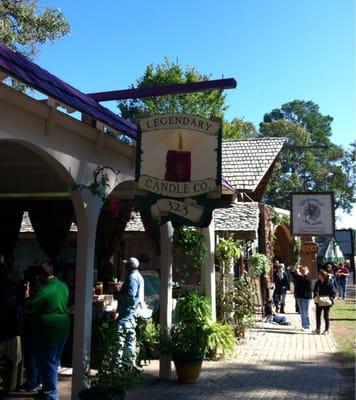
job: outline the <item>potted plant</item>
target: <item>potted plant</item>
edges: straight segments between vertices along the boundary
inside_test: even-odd
[[[122,357],[117,356],[123,351],[118,331],[116,322],[112,320],[108,320],[103,322],[98,331],[98,339],[96,351],[97,366],[97,371],[95,374],[88,376],[88,381],[89,387],[83,390],[79,393],[79,397],[84,400],[120,400],[124,399],[126,390],[134,386],[138,383],[141,372],[140,370],[128,362]]]
[[[210,322],[209,329],[210,327],[207,346],[207,353],[208,357],[215,360],[221,358],[230,357],[234,355],[236,346],[236,337],[234,333],[234,330],[231,325],[225,324],[218,322]]]
[[[208,341],[210,330],[211,307],[209,301],[206,297],[195,292],[191,292],[178,299],[176,311],[176,320],[173,326],[163,339],[162,351],[167,351],[171,353],[175,365],[178,381],[182,383],[194,383],[199,379],[202,362],[207,349]]]

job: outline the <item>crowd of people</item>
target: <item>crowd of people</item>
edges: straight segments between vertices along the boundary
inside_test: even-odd
[[[69,310],[70,292],[67,284],[55,276],[54,266],[49,261],[38,265],[31,265],[22,272],[17,266],[14,259],[6,260],[0,253],[0,318],[7,323],[2,325],[0,332],[0,342],[2,346],[2,353],[9,362],[8,375],[6,385],[8,391],[15,390],[30,393],[36,393],[36,398],[46,400],[58,400],[58,373],[63,349],[70,332],[70,321]],[[138,270],[140,262],[135,258],[128,258],[127,263],[127,275],[120,291],[115,296],[118,300],[118,309],[114,316],[122,343],[122,351],[118,356],[135,366],[136,359],[136,317],[141,313],[147,312],[144,301],[144,281]],[[21,377],[25,370],[25,380]]]
[[[296,312],[300,313],[301,326],[303,331],[318,334],[328,334],[330,326],[329,312],[336,299],[346,299],[347,280],[350,274],[350,262],[336,264],[328,263],[322,266],[319,266],[318,279],[313,281],[310,277],[308,267],[304,265],[300,265],[290,268],[285,266],[280,259],[275,258],[273,262],[273,292],[272,299],[268,301],[265,307],[266,322],[272,322],[280,324],[288,324],[287,319],[279,314],[285,314],[285,301],[287,290],[291,289],[291,282],[293,282],[295,301],[296,299]],[[312,331],[310,313],[312,302],[315,304],[316,319],[316,327]],[[322,313],[324,318],[324,331],[321,330],[321,319]]]

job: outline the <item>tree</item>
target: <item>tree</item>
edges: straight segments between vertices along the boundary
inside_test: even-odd
[[[331,127],[332,117],[321,115],[318,105],[310,101],[295,100],[285,104],[280,108],[264,115],[264,120],[260,125],[260,135],[270,137],[286,137],[286,144],[276,164],[275,170],[264,199],[268,204],[280,207],[289,208],[290,198],[290,193],[296,191],[313,191],[320,192],[333,191],[335,198],[335,208],[339,208],[350,213],[354,199],[354,187],[346,169],[350,168],[350,158],[342,148],[332,143],[330,139],[332,132]]]
[[[14,50],[18,51],[27,56],[32,57],[36,55],[38,51],[38,45],[48,42],[53,42],[61,37],[70,33],[70,27],[62,12],[58,9],[46,7],[41,11],[38,5],[38,0],[0,0],[0,42],[5,44]]]
[[[218,90],[193,93],[155,97],[119,101],[118,106],[122,116],[136,122],[138,121],[138,115],[142,113],[156,114],[174,112],[198,114],[208,118],[213,115],[221,117],[223,113],[227,108],[225,101],[225,95]],[[155,65],[152,64],[147,66],[143,74],[137,81],[136,87],[140,88],[182,83],[198,82],[208,80],[210,76],[200,73],[193,67],[188,66],[184,69],[178,62],[170,62],[166,57],[161,64]]]
[[[239,139],[255,137],[257,136],[257,132],[255,126],[250,122],[243,119],[238,118],[234,118],[231,122],[224,122],[223,135],[224,139]]]

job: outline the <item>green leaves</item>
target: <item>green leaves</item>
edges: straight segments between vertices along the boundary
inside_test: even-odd
[[[98,372],[91,380],[92,386],[96,388],[105,389],[106,391],[114,394],[135,386],[138,382],[141,374],[140,370],[132,365],[131,363],[125,362],[124,357],[120,358],[119,354],[123,351],[123,341],[118,330],[117,321],[109,320],[102,323],[98,330],[98,344],[96,350],[96,357],[98,360],[97,368]]]
[[[173,241],[173,245],[174,247],[182,249],[183,253],[188,256],[191,257],[193,265],[196,271],[199,271],[201,268],[207,255],[207,247],[205,243],[204,236],[200,231],[185,227],[181,227],[174,230]]]
[[[37,0],[2,0],[0,3],[0,42],[5,44],[29,57],[36,55],[38,44],[43,44],[47,42],[52,42],[70,33],[70,27],[61,10],[47,7],[40,12]]]
[[[236,343],[236,339],[233,328],[229,325],[218,322],[212,322],[209,326],[210,330],[208,338],[207,346],[208,356],[209,352],[213,357],[216,357],[217,353],[221,352],[222,356],[226,357],[233,356],[235,351]]]
[[[182,298],[178,299],[176,310],[176,318],[178,323],[189,324],[204,324],[211,320],[211,306],[209,301],[207,297],[200,294],[196,292],[189,292]]]
[[[241,252],[238,241],[236,241],[232,238],[224,239],[222,237],[216,247],[216,255],[224,261],[228,261],[232,259],[236,259],[240,258]]]
[[[235,118],[230,122],[224,122],[223,135],[224,139],[239,139],[255,137],[257,136],[257,132],[255,127],[252,123],[239,118]]]
[[[213,115],[218,116],[222,116],[223,112],[228,108],[225,102],[226,95],[216,90],[214,91],[205,91],[194,93],[145,98],[140,100],[138,99],[119,101],[118,106],[123,117],[131,120],[137,123],[139,114],[144,113],[148,113],[152,115],[163,113],[187,113],[196,114],[208,118]],[[170,62],[166,57],[161,64],[147,66],[142,76],[137,80],[136,87],[141,88],[175,84],[179,84],[203,81],[211,79],[209,75],[201,74],[193,67],[187,66],[184,68],[177,62]]]
[[[252,255],[251,255],[249,259],[249,261],[251,268],[251,272],[254,276],[265,275],[270,271],[271,265],[270,261],[269,260],[266,256],[266,255],[260,253],[256,253]]]
[[[279,109],[275,109],[265,115],[264,120],[260,125],[260,135],[266,137],[286,137],[286,144],[277,161],[274,172],[264,199],[266,203],[275,206],[289,209],[290,203],[290,193],[300,191],[333,191],[336,201],[335,207],[346,211],[351,209],[351,205],[354,200],[355,173],[348,174],[355,166],[355,161],[351,162],[346,152],[340,147],[331,142],[330,137],[332,132],[331,127],[332,117],[322,115],[319,111],[319,106],[311,101],[296,100],[285,104]],[[347,169],[343,168],[346,163]]]
[[[183,356],[194,355],[203,355],[206,351],[208,343],[208,338],[211,331],[210,329],[211,317],[211,306],[207,297],[196,292],[189,292],[183,297],[178,299],[176,311],[176,320],[174,326],[171,328],[168,339],[165,340],[165,347],[174,355]]]

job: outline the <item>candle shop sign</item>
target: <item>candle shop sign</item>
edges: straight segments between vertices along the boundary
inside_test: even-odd
[[[186,225],[205,226],[210,223],[212,212],[216,206],[221,195],[221,120],[215,117],[208,119],[196,115],[182,114],[162,114],[153,116],[145,116],[141,118],[139,123],[140,131],[137,144],[137,155],[136,178],[138,193],[137,198],[140,208],[149,209],[151,217],[160,224],[170,220]]]
[[[334,206],[333,193],[323,192],[324,193],[308,192],[303,193],[292,193],[291,200],[291,210],[292,234],[296,236],[301,236],[305,235],[310,236],[333,236],[335,231],[335,225]]]

